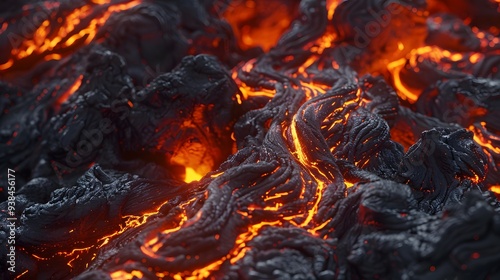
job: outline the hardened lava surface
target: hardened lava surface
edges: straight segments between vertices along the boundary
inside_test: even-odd
[[[3,279],[192,279],[500,279],[500,114],[500,4],[498,0],[461,1],[413,0],[187,0],[146,0],[10,1],[0,3],[0,160],[1,200],[0,240],[6,245],[10,232],[7,208],[7,169],[16,170],[16,272],[7,271],[8,246],[0,246],[0,265]]]

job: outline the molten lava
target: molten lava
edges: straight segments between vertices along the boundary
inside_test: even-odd
[[[0,33],[0,148],[1,170],[16,170],[16,191],[8,194],[9,178],[0,173],[2,193],[2,244],[15,240],[15,264],[10,264],[5,245],[0,260],[16,270],[4,269],[4,278],[25,279],[487,279],[499,278],[500,219],[500,2],[491,0],[434,1],[246,0],[201,2],[113,0],[59,1],[27,1],[2,7]],[[15,217],[15,230],[6,222]]]

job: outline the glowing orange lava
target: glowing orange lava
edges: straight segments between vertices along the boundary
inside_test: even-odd
[[[491,191],[497,194],[500,194],[500,185],[495,185],[493,186],[492,186],[488,189]]]
[[[401,72],[407,67],[418,73],[420,70],[417,64],[425,59],[432,63],[436,69],[439,69],[443,71],[448,71],[452,68],[454,64],[458,65],[462,62],[467,62],[476,63],[482,59],[484,55],[480,53],[465,53],[453,52],[434,46],[425,46],[411,50],[409,54],[405,57],[394,61],[388,64],[387,68],[391,75],[393,80],[393,83],[399,97],[411,103],[415,103],[418,99],[423,89],[419,88],[413,88],[404,82],[401,77]]]
[[[6,70],[10,68],[14,65],[16,60],[20,60],[32,56],[42,56],[46,60],[58,60],[62,58],[63,53],[71,47],[88,44],[94,40],[99,28],[103,26],[112,14],[129,9],[142,3],[136,0],[121,4],[110,4],[110,0],[94,0],[92,4],[88,4],[74,10],[66,16],[52,22],[48,19],[42,22],[33,34],[32,38],[23,40],[19,47],[12,49],[11,54],[14,59],[11,59],[5,63],[0,65],[0,70]],[[96,11],[100,11],[100,15],[96,15]]]
[[[224,13],[224,17],[231,25],[235,34],[239,41],[240,47],[247,49],[254,47],[260,47],[265,51],[267,51],[276,44],[280,37],[290,24],[296,9],[292,9],[294,5],[286,5],[280,1],[272,0],[265,1],[259,0],[246,0],[230,5]]]
[[[203,175],[197,173],[193,168],[187,167],[185,169],[185,177],[184,181],[187,183],[200,180],[203,176]]]
[[[81,84],[83,77],[83,75],[80,75],[75,81],[69,89],[65,92],[56,100],[55,104],[58,109],[63,103],[67,101],[70,96],[77,90],[78,90]]]
[[[110,274],[111,279],[116,280],[123,280],[142,279],[143,277],[143,273],[140,271],[134,270],[130,272],[125,272],[127,271],[119,270],[121,271],[116,271]]]

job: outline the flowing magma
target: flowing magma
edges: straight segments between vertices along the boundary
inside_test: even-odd
[[[16,271],[1,270],[5,279],[445,279],[495,279],[500,277],[500,125],[500,2],[496,0],[355,0],[243,0],[183,1],[134,0],[24,1],[0,3],[0,167],[16,171]],[[9,213],[1,211],[0,238],[7,245]],[[7,206],[7,174],[0,174],[2,184],[1,205]],[[1,248],[1,264],[7,264],[7,248]]]

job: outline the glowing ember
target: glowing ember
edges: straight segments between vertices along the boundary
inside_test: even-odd
[[[1,173],[2,186],[2,198],[3,244],[15,239],[15,273],[8,272],[13,279],[303,279],[375,279],[494,278],[498,275],[500,212],[500,71],[500,1],[434,1],[248,0],[187,3],[180,1],[97,0],[69,3],[28,1],[2,12],[0,68],[1,163],[4,170],[15,170],[15,178]]]
[[[267,51],[276,44],[282,34],[289,26],[295,12],[294,5],[287,5],[287,1],[275,0],[268,1],[256,0],[245,0],[241,1],[236,1],[229,6],[224,13],[224,18],[230,23],[237,38],[239,38],[239,44],[245,49],[253,47],[262,47],[263,51]]]
[[[110,4],[111,0],[99,0],[75,9],[75,10],[66,16],[44,20],[32,35],[33,39],[23,40],[19,47],[12,49],[11,54],[15,59],[0,65],[0,70],[6,70],[13,66],[15,60],[20,60],[34,55],[43,56],[45,60],[56,59],[60,59],[62,54],[77,44],[87,45],[94,40],[99,28],[104,25],[110,16],[114,13],[129,9],[140,4],[140,1],[131,1],[127,3],[119,4]],[[50,17],[57,17],[55,11]]]
[[[61,104],[65,103],[72,94],[80,87],[82,80],[83,76],[79,76],[76,81],[72,84],[70,88],[59,97],[56,101],[56,107],[60,107]]]
[[[186,167],[185,179],[183,180],[187,183],[189,183],[191,182],[200,180],[202,177],[202,175],[198,174],[195,170],[189,167]]]

